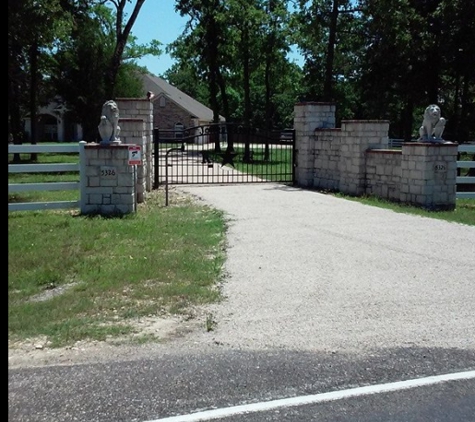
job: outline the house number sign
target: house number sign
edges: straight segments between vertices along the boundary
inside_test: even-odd
[[[436,164],[434,165],[434,169],[436,172],[445,171],[446,169],[446,165],[444,164],[442,164],[438,163],[440,164]]]
[[[115,179],[117,176],[117,172],[116,167],[108,166],[101,166],[100,169],[100,175],[102,179]]]

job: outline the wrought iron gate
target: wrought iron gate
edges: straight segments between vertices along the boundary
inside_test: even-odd
[[[295,133],[293,129],[269,131],[232,124],[213,124],[209,125],[193,127],[182,130],[154,130],[154,187],[156,188],[162,184],[215,184],[238,183],[255,183],[276,182],[288,184],[293,184],[295,179],[294,151],[295,147]]]

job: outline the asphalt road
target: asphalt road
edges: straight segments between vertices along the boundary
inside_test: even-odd
[[[47,366],[23,365],[9,367],[9,421],[190,421],[195,420],[286,421],[475,421],[475,227],[401,214],[318,193],[276,185],[255,184],[234,186],[190,186],[186,190],[227,213],[229,220],[226,278],[222,286],[226,300],[206,310],[216,322],[215,330],[194,329],[165,343],[131,348],[124,352],[112,349],[105,355],[77,356],[77,362],[49,361]],[[337,394],[329,400],[325,394]]]

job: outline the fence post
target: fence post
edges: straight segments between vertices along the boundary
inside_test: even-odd
[[[80,183],[79,202],[79,206],[81,214],[85,208],[86,200],[86,191],[87,181],[86,168],[86,164],[85,145],[88,143],[85,141],[79,141],[79,167]]]

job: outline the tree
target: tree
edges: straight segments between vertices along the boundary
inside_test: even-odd
[[[222,73],[223,61],[225,57],[223,46],[227,31],[226,30],[225,9],[223,0],[177,0],[176,9],[182,16],[188,15],[190,18],[182,38],[185,42],[192,39],[196,48],[196,55],[201,63],[201,67],[205,72],[209,93],[209,105],[213,112],[213,123],[218,123],[220,114],[224,114],[226,118],[229,114],[229,106],[227,100],[226,85],[226,81]],[[220,151],[219,137],[217,133],[211,134],[215,139],[215,147],[216,151]],[[221,93],[221,102],[218,97]]]
[[[442,106],[444,115],[448,120],[444,137],[448,136],[452,141],[459,141],[474,133],[473,102],[468,98],[473,98],[475,87],[475,74],[470,68],[471,58],[475,53],[472,40],[475,36],[475,8],[472,2],[436,0],[363,0],[361,4],[365,25],[365,35],[368,46],[365,53],[361,84],[363,89],[361,103],[365,105],[363,114],[378,118],[389,118],[391,135],[408,140],[417,135],[417,131],[423,111],[428,104],[436,103]],[[460,125],[466,112],[473,117]]]
[[[30,138],[32,143],[37,143],[37,126],[36,111],[47,83],[49,56],[54,49],[68,34],[71,24],[70,15],[62,9],[60,0],[9,0],[8,7],[8,60],[9,108],[9,134],[13,135],[13,143],[21,143],[24,139],[24,131],[22,125],[23,116],[29,111],[31,122],[31,129]],[[36,154],[32,154],[32,160],[36,160]],[[13,158],[18,160],[19,156]],[[28,96],[24,95],[28,92]]]
[[[299,50],[303,55],[305,60],[304,69],[304,85],[303,94],[304,98],[322,101],[337,102],[339,106],[337,110],[339,117],[347,117],[354,112],[353,108],[358,90],[358,79],[361,74],[361,58],[364,47],[364,42],[361,29],[362,23],[360,8],[355,6],[355,2],[347,0],[300,0],[293,16],[294,38]]]
[[[54,94],[59,95],[67,105],[71,119],[81,124],[85,141],[94,141],[98,139],[97,125],[103,103],[110,98],[109,94],[111,89],[109,76],[104,76],[104,69],[108,69],[116,47],[115,25],[117,21],[114,10],[104,5],[96,4],[86,9],[75,11],[74,18],[75,25],[69,40],[61,45],[54,55],[55,67],[52,77],[55,89]],[[136,60],[146,54],[160,55],[159,43],[155,40],[148,45],[138,45],[134,36],[130,33],[127,45],[122,54],[121,63],[113,82],[114,90],[118,96],[131,97],[141,95],[142,87],[136,73],[145,71],[136,64]]]
[[[115,45],[106,73],[106,99],[114,98],[115,94],[116,79],[119,71],[120,66],[123,60],[123,55],[133,26],[139,13],[141,8],[146,0],[136,0],[129,18],[124,23],[125,17],[125,9],[127,5],[132,0],[111,0],[107,3],[111,3],[114,5],[116,13],[115,30]]]

